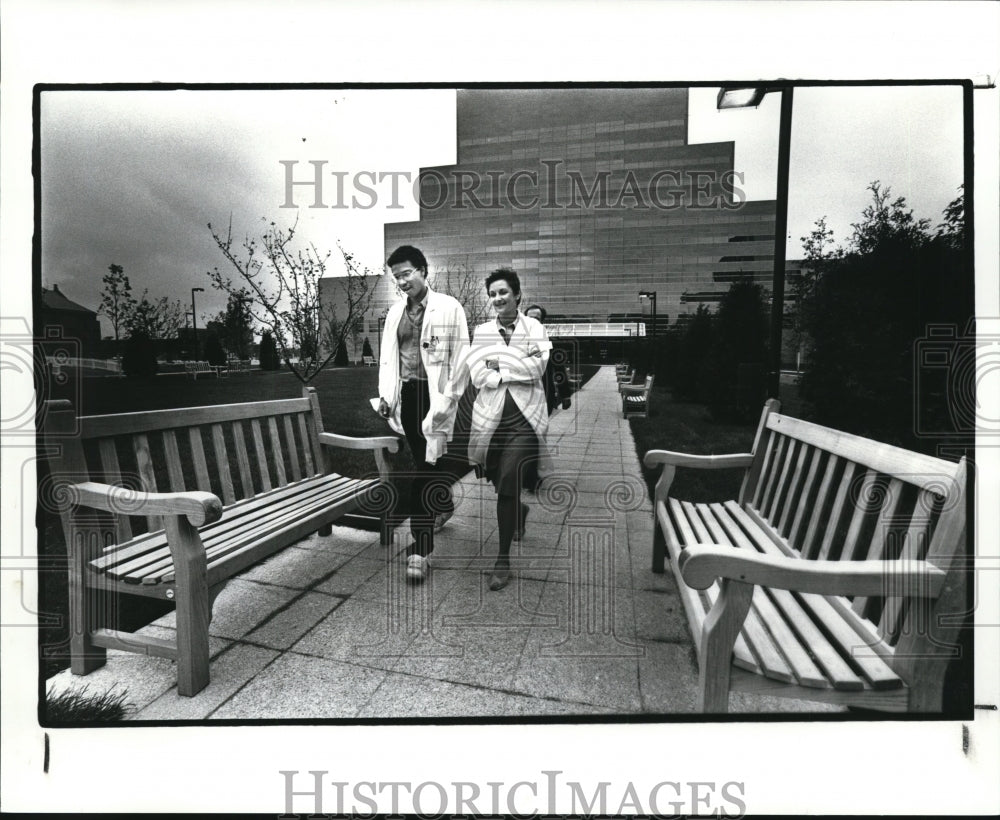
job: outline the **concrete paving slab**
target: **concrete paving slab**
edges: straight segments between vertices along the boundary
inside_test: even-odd
[[[619,657],[596,654],[610,651],[611,646],[607,638],[577,638],[572,645],[553,648],[552,630],[536,629],[529,635],[519,668],[513,679],[512,688],[518,692],[539,697],[578,702],[607,708],[623,714],[641,711],[638,681],[638,659],[634,657]],[[547,653],[562,651],[572,653],[567,655],[542,654],[544,648]]]
[[[554,716],[608,714],[609,710],[586,704],[575,704],[553,699],[545,699],[494,691],[487,688],[431,679],[403,674],[390,673],[370,701],[362,707],[357,716],[373,718],[444,717],[517,717],[533,715],[547,715]]]
[[[209,629],[210,636],[237,640],[247,634],[276,611],[286,605],[299,593],[295,590],[234,578],[227,584],[214,603],[212,610],[212,619]],[[158,626],[176,628],[176,611],[172,611],[152,623]]]
[[[546,582],[539,604],[539,612],[553,617],[555,621],[551,628],[550,645],[562,644],[568,647],[574,645],[578,636],[607,645],[600,648],[612,654],[623,653],[636,656],[636,625],[633,595],[630,589],[598,584],[569,584],[553,572]]]
[[[183,697],[178,694],[175,686],[144,708],[130,717],[134,720],[152,721],[201,720],[209,718],[216,709],[247,683],[256,677],[270,663],[280,655],[277,651],[241,644],[234,644],[230,649],[213,661],[211,669],[211,680],[208,686],[193,697]]]
[[[689,644],[649,642],[644,644],[645,654],[638,662],[639,686],[643,711],[658,714],[688,714],[696,711],[696,700],[698,688],[698,672],[694,646]]]
[[[294,653],[385,669],[393,667],[419,633],[430,621],[433,612],[428,607],[408,607],[398,601],[360,600],[352,599],[335,609],[292,647]]]
[[[663,591],[635,590],[633,596],[635,611],[636,637],[643,642],[659,642],[691,644],[691,638],[682,602],[675,593]]]
[[[319,549],[304,549],[296,546],[285,549],[240,575],[240,579],[301,590],[312,588],[352,558],[349,554]]]
[[[355,717],[363,705],[369,701],[386,676],[387,671],[321,658],[303,656],[293,652],[283,654],[211,714],[214,719],[342,719]]]
[[[299,542],[295,546],[299,548],[339,552],[350,555],[356,555],[363,549],[373,543],[378,543],[379,533],[370,531],[355,529],[343,526],[334,525],[330,536],[321,536],[314,534]]]
[[[313,590],[331,595],[349,596],[371,578],[380,572],[384,571],[385,559],[377,560],[362,558],[353,558],[335,571],[333,575],[320,583]]]
[[[245,637],[248,642],[279,650],[287,650],[335,608],[343,603],[344,599],[320,593],[306,592],[303,596],[293,602],[286,608],[277,612]]]

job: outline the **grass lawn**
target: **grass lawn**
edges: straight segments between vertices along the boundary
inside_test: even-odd
[[[757,420],[745,425],[715,421],[705,405],[674,401],[670,389],[654,384],[651,397],[652,416],[648,419],[632,418],[630,422],[640,462],[648,450],[659,449],[706,455],[749,452],[752,446]],[[708,470],[678,468],[670,494],[680,499],[696,502],[719,501],[736,498],[742,478],[742,469]],[[791,385],[781,385],[783,407],[793,413],[797,400]],[[643,472],[651,499],[660,468],[651,470],[643,466]]]

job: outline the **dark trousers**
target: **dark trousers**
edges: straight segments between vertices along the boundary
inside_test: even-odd
[[[427,556],[434,548],[434,519],[437,514],[452,511],[454,506],[451,490],[454,474],[443,467],[440,459],[437,466],[426,462],[426,440],[421,429],[422,422],[428,411],[430,402],[428,383],[424,380],[403,382],[401,392],[401,421],[415,467],[410,489],[409,502],[410,527],[414,541],[407,553]]]

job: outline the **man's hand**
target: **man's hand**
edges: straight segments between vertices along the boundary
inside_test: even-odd
[[[487,369],[499,372],[500,368],[500,364],[499,359],[485,359],[485,365]]]
[[[379,415],[384,418],[389,418],[390,414],[390,408],[388,404],[384,398],[380,398],[378,410]]]

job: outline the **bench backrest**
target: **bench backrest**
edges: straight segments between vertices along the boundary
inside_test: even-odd
[[[764,409],[754,446],[754,460],[741,488],[740,503],[780,535],[779,547],[807,559],[846,560],[928,560],[950,573],[943,595],[960,596],[964,573],[961,559],[965,544],[966,512],[966,463],[947,461],[838,431],[778,413],[773,399]],[[906,657],[923,653],[929,635],[925,608],[913,607],[889,587],[881,598],[856,598],[850,603],[854,611],[871,622],[879,637],[896,648],[897,660],[905,665],[918,659]]]
[[[213,492],[227,505],[316,474],[328,473],[327,459],[318,439],[323,427],[315,388],[305,388],[302,398],[82,417],[76,418],[69,401],[46,402],[44,427],[53,451],[53,480],[74,482],[90,480],[150,492],[176,492],[198,490]],[[162,525],[158,517],[139,518],[124,511],[112,522],[119,542],[147,530],[159,529]],[[69,509],[61,509],[65,529],[69,527]]]

